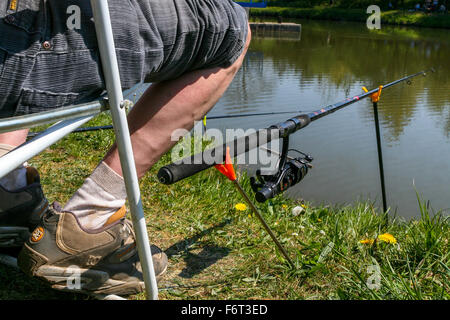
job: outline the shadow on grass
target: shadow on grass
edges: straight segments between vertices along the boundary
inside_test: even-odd
[[[44,283],[37,279],[29,277],[20,271],[11,267],[0,265],[0,300],[77,300],[86,299],[86,297],[82,295],[63,292],[52,289]],[[0,253],[17,257],[18,253],[18,250],[13,250],[1,249]]]
[[[200,273],[207,268],[228,255],[231,250],[224,247],[214,246],[204,246],[202,251],[199,254],[190,253],[192,245],[198,242],[198,240],[217,229],[220,229],[231,223],[232,219],[226,219],[221,223],[205,230],[191,237],[178,242],[169,247],[165,252],[169,258],[173,256],[183,254],[185,255],[184,259],[186,263],[186,267],[180,272],[179,276],[185,278],[191,278]]]
[[[191,278],[196,275],[200,273],[207,268],[228,255],[231,250],[227,248],[215,246],[204,247],[201,252],[197,254],[193,254],[188,251],[185,261],[187,265],[178,276],[185,278]]]

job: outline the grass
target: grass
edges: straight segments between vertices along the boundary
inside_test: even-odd
[[[251,17],[276,17],[306,19],[333,20],[344,21],[351,21],[366,22],[370,15],[366,13],[366,9],[338,8],[323,6],[318,6],[311,8],[306,8],[284,7],[281,6],[277,7],[270,7],[262,9],[251,9]],[[440,28],[450,28],[450,14],[429,14],[421,12],[408,12],[400,10],[382,10],[381,15],[381,24],[398,25],[407,25],[423,27]]]
[[[209,170],[171,186],[160,185],[155,177],[159,168],[170,161],[166,155],[141,181],[143,201],[151,241],[164,249],[169,257],[170,265],[166,275],[160,284],[160,299],[446,299],[450,299],[449,236],[449,221],[439,211],[433,215],[430,205],[419,200],[422,218],[406,222],[385,214],[379,214],[372,203],[356,203],[350,206],[327,206],[313,207],[307,203],[278,197],[269,203],[259,206],[263,215],[295,262],[296,268],[292,269],[277,251],[269,236],[249,210],[237,211],[234,205],[243,202],[233,185],[213,169]],[[109,130],[89,133],[72,134],[31,161],[40,171],[44,190],[50,201],[66,202],[100,160],[113,141],[113,134]],[[0,299],[87,299],[83,296],[53,291],[37,281],[4,267],[0,267]],[[378,241],[368,244],[359,243],[364,239],[375,239],[383,233],[393,234],[398,242],[394,244]],[[109,116],[103,115],[93,120],[89,125],[109,124]],[[242,172],[238,178],[247,191],[251,193],[248,177]],[[291,209],[302,204],[306,208],[300,215],[294,215]],[[129,298],[144,299],[143,293]],[[372,273],[378,269],[380,273]]]

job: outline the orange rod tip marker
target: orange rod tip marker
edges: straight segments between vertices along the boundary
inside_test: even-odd
[[[231,160],[230,152],[230,148],[228,146],[226,155],[225,164],[221,164],[215,165],[215,168],[224,175],[230,180],[232,181],[236,181],[237,179],[233,164]]]

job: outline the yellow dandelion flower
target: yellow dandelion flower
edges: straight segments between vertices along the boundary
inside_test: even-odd
[[[396,244],[397,242],[396,238],[392,235],[388,233],[386,233],[378,236],[378,240],[386,242],[392,244]]]
[[[283,204],[282,207],[283,209],[287,209],[289,207],[287,205]]]
[[[305,209],[309,208],[304,204],[301,204],[301,208],[302,207]]]
[[[243,203],[239,203],[235,205],[235,209],[239,211],[243,211],[247,210],[247,206]]]
[[[367,244],[371,245],[375,242],[374,241],[373,239],[363,239],[365,240],[361,240],[360,243],[363,244]]]
[[[317,220],[318,222],[322,222],[322,219],[318,218]]]

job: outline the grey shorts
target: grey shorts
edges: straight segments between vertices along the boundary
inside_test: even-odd
[[[89,0],[6,0],[0,2],[0,117],[4,117],[39,112],[66,105],[92,101],[104,92],[105,87],[102,74],[91,8]],[[189,71],[208,68],[230,66],[242,53],[248,32],[246,11],[231,0],[109,0],[110,10],[123,89],[127,89],[140,82],[158,82],[175,78]]]

